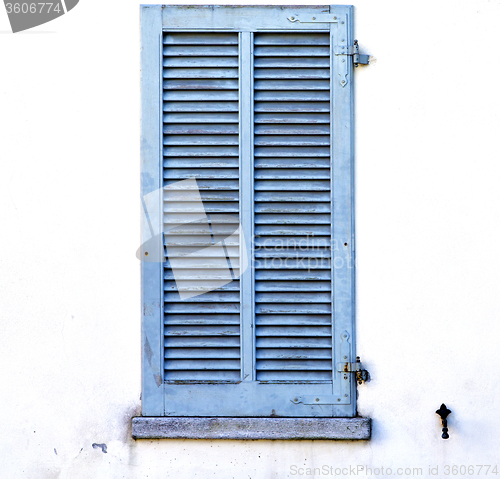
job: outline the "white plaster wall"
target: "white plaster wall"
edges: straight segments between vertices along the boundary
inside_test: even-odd
[[[500,463],[500,415],[495,401],[499,396],[500,205],[499,200],[500,69],[498,65],[500,6],[499,0],[380,1],[357,0],[356,33],[364,51],[376,56],[376,63],[356,70],[357,305],[358,351],[374,380],[359,387],[359,413],[374,418],[371,442],[351,443],[319,441],[132,441],[129,419],[140,411],[140,348],[139,265],[134,255],[139,241],[139,2],[132,0],[117,2],[84,0],[66,16],[27,32],[11,35],[6,14],[0,7],[0,153],[1,163],[0,186],[0,353],[0,477],[10,478],[265,478],[312,477],[293,475],[293,468],[366,465],[373,468],[423,468],[422,477],[445,477],[444,465],[494,465]],[[451,408],[449,441],[441,440],[439,418],[433,413],[443,401]],[[106,443],[107,453],[91,447],[93,443]],[[439,466],[438,476],[428,474],[428,465]]]

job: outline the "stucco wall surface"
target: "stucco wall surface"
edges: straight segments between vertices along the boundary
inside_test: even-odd
[[[96,478],[245,478],[334,477],[337,467],[342,477],[386,477],[389,467],[393,477],[447,477],[445,466],[476,466],[473,475],[459,473],[453,477],[496,477],[477,465],[500,466],[499,362],[500,270],[500,156],[498,139],[500,130],[499,45],[500,2],[496,0],[356,1],[356,35],[363,51],[376,57],[370,66],[356,69],[356,137],[357,305],[358,351],[373,380],[359,387],[359,414],[373,418],[373,433],[371,442],[285,441],[132,440],[131,417],[140,413],[140,274],[135,252],[139,244],[139,1],[103,2],[84,0],[65,16],[25,33],[11,35],[6,13],[0,7],[0,161],[0,316],[0,478]],[[450,440],[441,440],[439,419],[434,412],[444,401],[453,412],[449,418]]]

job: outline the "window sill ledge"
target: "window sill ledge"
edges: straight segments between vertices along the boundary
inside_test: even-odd
[[[276,440],[369,440],[371,436],[371,419],[359,417],[351,418],[267,418],[211,417],[133,417],[132,421],[132,435],[134,439],[243,439],[254,440],[259,439]]]

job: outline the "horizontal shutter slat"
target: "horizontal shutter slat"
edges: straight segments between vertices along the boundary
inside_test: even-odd
[[[263,90],[325,90],[329,96],[330,84],[328,79],[323,80],[313,79],[276,80],[276,79],[269,80],[261,79],[254,82],[254,87],[256,91]]]
[[[296,169],[291,169],[287,170],[279,169],[258,169],[255,173],[255,179],[259,180],[262,179],[278,179],[285,180],[308,179],[330,179],[330,173],[329,169],[312,169],[298,168]],[[286,185],[294,183],[287,181]]]
[[[218,157],[198,158],[189,158],[183,157],[179,158],[171,157],[165,157],[163,165],[166,168],[237,168],[239,163],[239,159],[231,157],[217,158]]]
[[[175,67],[182,68],[191,67],[195,68],[200,67],[206,68],[213,67],[231,67],[238,68],[238,58],[229,56],[225,57],[198,56],[198,57],[192,56],[194,57],[164,57],[163,64],[164,67]]]
[[[170,325],[168,322],[164,329],[164,331],[166,336],[222,336],[224,337],[229,336],[239,336],[239,325]]]
[[[294,102],[296,103],[284,102],[261,101],[255,103],[255,112],[258,113],[269,112],[293,114],[296,113],[326,113],[330,111],[330,102],[324,101]]]
[[[314,337],[318,336],[325,337],[331,336],[332,332],[330,325],[326,326],[301,326],[303,325],[297,326],[288,325],[278,326],[275,325],[271,326],[258,326],[254,334],[258,337],[280,336],[293,337]]]
[[[166,280],[164,283],[164,291],[177,291],[177,287],[178,285],[183,288],[184,291],[199,291],[203,292],[212,291],[239,291],[239,283],[237,280],[232,282],[228,284],[224,284],[220,285],[220,281],[215,280],[199,281],[190,281],[184,280],[170,281]]]
[[[329,117],[329,113],[321,113],[316,110],[313,113],[289,111],[285,113],[270,111],[259,113],[255,113],[254,119],[257,129],[259,124],[267,124],[271,123],[286,124],[290,123],[303,125],[308,124],[329,124],[330,119]]]
[[[255,202],[268,202],[272,201],[281,202],[326,202],[330,201],[330,191],[322,192],[318,191],[312,192],[304,191],[306,192],[296,190],[292,192],[282,191],[284,192],[276,191],[272,192],[262,191],[255,191]],[[265,186],[265,182],[262,182],[262,186]]]
[[[183,280],[203,281],[210,280],[228,280],[228,273],[226,268],[219,270],[215,268],[210,268],[208,279],[207,276],[207,272],[203,268],[199,269],[188,269],[186,268],[176,272],[175,277],[171,270],[169,263],[165,263],[164,267],[167,268],[164,278],[167,279],[178,280],[182,281]],[[234,270],[234,275],[237,276],[238,274],[238,270],[233,268]]]
[[[281,67],[286,68],[329,68],[329,57],[320,57],[310,58],[306,56],[297,56],[295,57],[257,57],[254,64],[256,68],[277,68]]]
[[[238,139],[236,135],[216,135],[202,134],[194,136],[190,135],[168,134],[168,131],[164,141],[164,145],[171,146],[193,145],[196,146],[209,146],[213,145],[217,146],[238,145]],[[186,149],[179,149],[177,150],[185,153]],[[166,149],[170,153],[172,149]],[[223,150],[227,152],[227,149]]]
[[[165,343],[167,348],[201,348],[205,347],[207,348],[211,347],[216,348],[230,348],[239,347],[240,342],[238,336],[228,336],[226,337],[210,336],[190,337],[180,336],[166,338]]]
[[[256,318],[256,323],[257,327],[262,326],[302,326],[331,326],[331,315],[325,315],[286,315],[272,314],[268,315],[262,314]]]
[[[286,102],[290,101],[305,102],[325,102],[329,101],[329,92],[320,90],[312,91],[307,91],[308,90],[313,90],[309,88],[305,88],[306,91],[272,91],[263,90],[255,92],[255,100],[262,102],[268,101],[271,102]]]
[[[205,124],[214,123],[219,124],[238,123],[238,114],[236,110],[233,112],[212,112],[214,113],[205,112],[204,115],[200,115],[196,112],[189,112],[167,113],[164,114],[163,119],[164,123],[188,123]],[[168,129],[168,126],[164,127]]]
[[[299,202],[295,203],[283,203],[257,203],[255,206],[255,212],[258,213],[326,213],[331,211],[330,203],[303,203]]]
[[[296,348],[288,349],[284,348],[276,349],[269,348],[267,349],[258,349],[256,357],[259,359],[292,359],[290,360],[298,359],[302,360],[315,359],[332,359],[332,353],[331,348],[316,349],[310,348],[303,348],[305,349]]]
[[[238,78],[238,68],[174,68],[170,67],[163,70],[163,78],[167,78],[180,79],[184,78],[201,79],[211,79]]]
[[[214,101],[210,102],[204,101],[196,102],[198,101],[171,101],[163,103],[163,110],[167,112],[238,112],[238,102],[232,101]]]
[[[197,135],[202,135],[219,134],[223,135],[232,134],[238,134],[238,125],[233,123],[227,123],[229,124],[221,123],[197,124],[191,123],[183,124],[176,123],[178,124],[164,125],[164,133],[168,135],[180,135],[184,134]]]
[[[234,102],[238,100],[238,91],[232,90],[166,90],[163,95],[164,101],[176,102],[177,101],[187,101],[192,102],[197,101],[204,102],[232,101]]]
[[[260,236],[264,235],[285,236],[290,236],[294,235],[301,236],[307,235],[308,236],[319,235],[330,236],[331,230],[329,225],[295,225],[291,226],[287,225],[257,225],[255,228],[255,233]]]
[[[296,44],[292,45],[288,44],[276,45],[262,45],[256,44],[254,51],[255,57],[281,57],[298,57],[302,56],[309,57],[329,57],[329,45],[316,46],[310,45],[305,46]]]
[[[211,361],[207,361],[204,359],[176,359],[178,360],[170,359],[165,362],[165,369],[168,370],[233,370],[239,370],[239,359],[235,360],[229,359],[212,359]]]
[[[302,303],[293,303],[264,303],[256,304],[255,308],[256,314],[269,314],[273,313],[282,314],[327,314],[332,312],[331,305],[329,304],[322,304],[316,303],[312,304]]]
[[[325,371],[314,371],[306,370],[288,371],[281,370],[277,371],[259,371],[259,381],[269,381],[276,382],[281,381],[292,382],[303,381],[308,383],[322,380],[325,381],[331,382],[332,378],[331,370]],[[281,378],[278,380],[275,378],[277,377]]]
[[[302,214],[284,214],[274,213],[272,214],[255,214],[255,224],[258,225],[263,224],[286,225],[292,224],[296,225],[313,224],[324,224],[329,225],[331,221],[330,214],[310,214],[306,213]]]
[[[255,134],[258,135],[330,135],[330,130],[329,125],[325,124],[304,125],[300,124],[293,124],[287,125],[279,124],[260,124],[255,126]]]
[[[171,44],[165,47],[163,51],[164,57],[180,57],[187,58],[195,56],[208,56],[212,57],[215,56],[219,57],[228,56],[232,56],[237,57],[238,53],[238,45],[216,45],[212,43],[211,45],[192,44],[188,45]]]
[[[166,313],[199,313],[203,314],[220,313],[234,313],[239,312],[239,304],[233,303],[194,303],[181,302],[177,303],[166,303],[164,308]]]
[[[259,281],[256,285],[256,292],[268,291],[283,292],[299,292],[322,291],[331,291],[331,285],[330,281],[310,281],[306,282],[300,281],[278,281],[274,280],[272,281]]]
[[[278,359],[272,360],[257,360],[257,368],[261,371],[269,370],[278,371],[287,371],[291,370],[304,371],[318,371],[320,370],[331,371],[331,361],[316,359],[302,359],[296,360],[291,359],[283,360]]]
[[[268,180],[255,180],[255,191],[288,191],[293,192],[298,191],[303,192],[318,191],[330,191],[330,181],[315,180],[311,180],[306,177],[308,181],[295,180],[285,181],[287,182]]]
[[[200,198],[203,202],[218,201],[230,201],[237,202],[239,197],[238,192],[236,191],[199,191]],[[187,201],[192,200],[191,192],[187,189],[174,189],[164,190],[164,201]],[[197,181],[199,187],[201,183]],[[164,160],[168,162],[168,159]],[[217,162],[220,159],[216,159]],[[228,188],[232,190],[234,188]]]
[[[309,69],[305,68],[297,69],[275,68],[260,68],[256,70],[254,75],[255,79],[281,79],[285,80],[298,79],[329,79],[330,75],[330,72],[328,68],[319,68]]]
[[[237,381],[240,377],[240,369],[232,371],[216,370],[192,371],[194,370],[177,370],[175,371],[165,370],[165,381],[176,381],[176,383],[187,380],[185,379],[189,376],[189,380],[198,382],[199,381],[206,381],[212,383],[215,381]]]
[[[165,324],[184,324],[188,325],[203,324],[211,325],[240,324],[240,318],[239,314],[213,314],[209,315],[189,314],[170,314],[165,317]]]
[[[218,90],[238,90],[238,79],[165,79],[163,82],[163,90],[199,90],[203,91]]]
[[[165,34],[163,38],[163,43],[173,45],[238,45],[238,39],[236,35],[228,35],[225,33],[204,33],[190,32],[188,33],[179,33]]]
[[[176,359],[204,359],[202,360],[211,359],[239,359],[240,355],[239,348],[230,348],[232,347],[218,349],[214,348],[178,348],[170,347],[165,349],[164,357],[167,359],[171,358]]]

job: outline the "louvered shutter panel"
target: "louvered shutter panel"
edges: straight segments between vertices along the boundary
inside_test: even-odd
[[[212,231],[212,222],[220,220],[230,234],[233,226],[238,224],[239,196],[238,41],[238,33],[184,33],[166,32],[163,36],[163,164],[165,225],[170,228],[165,235],[167,261],[164,266],[164,348],[165,352],[164,381],[187,381],[240,380],[240,298],[238,270],[234,281],[217,289],[182,300],[176,288],[184,285],[195,292],[220,279],[224,271],[219,272],[218,249],[210,247],[207,241]],[[197,205],[181,180],[195,178],[208,220],[198,221]],[[239,258],[239,242],[231,236],[232,242],[225,241],[226,250],[234,265]],[[177,273],[171,269],[170,259],[175,256],[182,258],[183,268]]]
[[[339,363],[354,361],[353,298],[352,123],[352,56],[335,54],[337,46],[352,45],[352,8],[320,6],[297,7],[145,6],[143,12],[143,43],[157,43],[143,55],[143,105],[143,197],[157,187],[162,191],[156,204],[162,213],[148,213],[144,229],[156,221],[167,260],[160,264],[143,262],[143,415],[196,416],[355,416],[355,383],[350,374],[339,373]],[[201,216],[197,199],[204,204]],[[184,268],[175,270],[180,260]]]
[[[256,379],[263,381],[332,381],[332,312],[330,243],[331,233],[330,101],[330,33],[255,33],[254,38],[254,145],[255,233],[256,237],[255,270]]]

